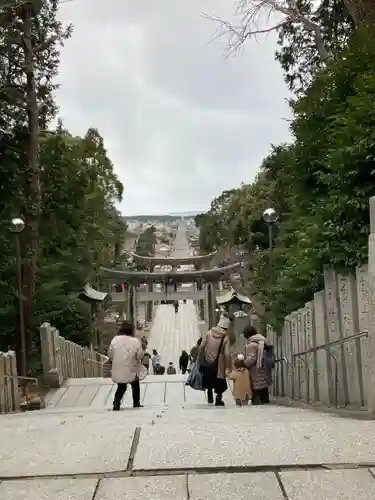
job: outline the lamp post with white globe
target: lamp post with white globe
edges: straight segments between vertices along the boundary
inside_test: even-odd
[[[25,228],[25,222],[20,218],[13,218],[11,221],[11,231],[15,234],[16,250],[17,280],[17,284],[19,301],[19,345],[20,349],[19,358],[21,366],[18,368],[20,376],[27,377],[27,361],[26,344],[24,322],[22,288],[22,266],[20,242],[20,235]]]
[[[275,209],[271,208],[267,208],[263,213],[263,219],[268,226],[269,260],[269,301],[271,297],[272,278],[273,272],[273,263],[272,259],[273,255],[273,230],[274,224],[278,221],[279,217]]]

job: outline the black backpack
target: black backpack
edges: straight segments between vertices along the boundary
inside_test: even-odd
[[[270,370],[274,368],[276,363],[276,359],[274,351],[274,346],[272,345],[266,344],[264,347],[262,365],[263,368]]]

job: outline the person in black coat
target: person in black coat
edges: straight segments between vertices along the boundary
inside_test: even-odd
[[[186,373],[189,361],[189,357],[188,353],[184,350],[183,350],[179,359],[179,367],[183,375],[184,374]]]

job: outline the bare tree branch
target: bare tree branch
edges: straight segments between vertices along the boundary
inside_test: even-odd
[[[216,16],[208,14],[203,14],[206,19],[213,21],[219,25],[214,35],[214,39],[224,36],[229,37],[228,46],[224,53],[225,58],[236,52],[242,47],[246,40],[252,37],[256,38],[259,34],[266,34],[277,30],[284,25],[293,23],[302,25],[307,30],[313,33],[317,49],[321,59],[325,60],[329,58],[330,54],[326,48],[323,39],[321,27],[318,23],[313,20],[313,16],[302,13],[298,8],[296,0],[239,0],[235,9],[235,14],[240,18],[239,26],[223,20]],[[282,14],[282,19],[276,23],[271,21],[275,14]],[[269,26],[264,27],[265,23]]]

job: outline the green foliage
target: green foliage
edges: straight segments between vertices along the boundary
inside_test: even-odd
[[[270,309],[270,320],[277,328],[281,324],[285,315],[302,306],[323,286],[323,265],[332,265],[341,270],[347,270],[366,261],[369,226],[368,199],[375,194],[375,112],[373,104],[375,93],[375,36],[371,29],[360,29],[355,32],[347,46],[335,52],[335,57],[318,73],[304,94],[292,104],[294,118],[291,126],[294,137],[293,143],[274,147],[261,166],[261,172],[252,184],[242,186],[230,194],[230,201],[222,204],[219,197],[211,206],[220,208],[199,216],[197,222],[201,231],[200,237],[203,242],[208,240],[216,249],[227,245],[241,245],[247,250],[250,293]],[[274,242],[271,276],[269,267],[268,238],[262,219],[262,211],[269,206],[275,208],[280,215]],[[216,228],[216,232],[212,237],[212,228]]]
[[[322,68],[323,61],[319,55],[314,37],[314,32],[299,22],[299,21],[284,23],[278,33],[278,42],[279,48],[276,54],[276,58],[280,63],[284,71],[285,80],[290,90],[300,93],[308,88],[316,71]],[[327,51],[332,54],[337,50],[345,46],[354,27],[354,23],[345,6],[345,0],[321,0],[317,2],[312,0],[298,0],[297,5],[300,11],[319,24],[322,28],[322,40]]]
[[[138,239],[135,253],[141,256],[152,256],[154,255],[156,240],[156,234],[155,236],[156,229],[153,225],[144,230],[141,234]],[[147,270],[147,265],[139,262],[137,265],[137,270]]]
[[[86,282],[98,283],[99,266],[115,263],[117,250],[122,248],[127,225],[114,204],[121,199],[122,187],[105,152],[102,138],[96,130],[89,130],[85,137],[74,137],[60,126],[56,132],[49,134],[43,143],[40,154],[43,174],[42,181],[43,190],[40,232],[40,250],[34,309],[34,329],[46,320],[61,330],[62,334],[70,339],[87,345],[91,338],[91,315],[86,305],[79,305],[75,297]],[[14,344],[14,325],[18,324],[18,308],[16,284],[16,264],[14,256],[14,242],[8,226],[4,224],[2,229],[0,243],[2,257],[0,262],[1,270],[0,292],[2,307],[0,311],[0,349]],[[11,184],[8,180],[6,193],[1,197],[3,220],[9,220],[12,214],[18,215],[11,202],[11,190],[17,191],[17,178]]]
[[[0,277],[0,350],[17,347],[19,339],[19,302],[16,275],[15,240],[10,230],[10,222],[13,217],[22,217],[26,222],[25,231],[19,236],[23,265],[23,303],[27,334],[28,348],[38,347],[38,326],[45,321],[52,323],[66,337],[87,345],[91,339],[92,322],[91,313],[86,305],[77,301],[77,294],[87,281],[100,288],[99,266],[117,263],[123,259],[122,251],[127,225],[115,206],[121,200],[123,189],[105,149],[103,139],[96,129],[89,129],[84,137],[72,136],[59,122],[55,131],[48,124],[57,112],[53,92],[56,88],[55,78],[58,73],[60,45],[72,34],[71,26],[63,27],[57,18],[58,0],[26,2],[10,2],[0,7]]]

